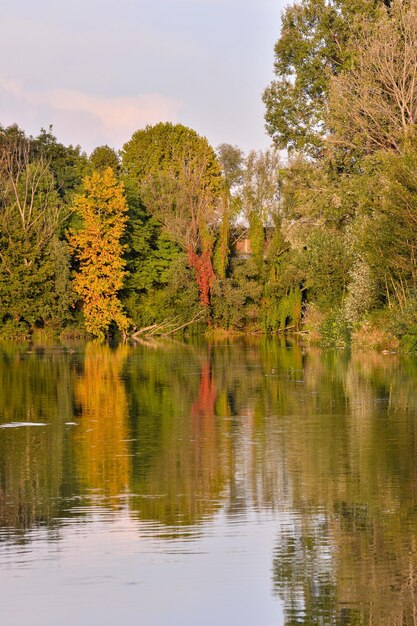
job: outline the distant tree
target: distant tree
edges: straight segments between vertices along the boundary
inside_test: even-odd
[[[94,149],[89,158],[89,163],[93,170],[100,171],[100,172],[109,167],[116,173],[120,170],[120,161],[118,156],[115,150],[111,148],[107,145],[103,145],[98,147]]]
[[[219,161],[221,165],[226,182],[231,191],[242,183],[244,158],[244,154],[242,150],[236,146],[225,143],[223,143],[218,146],[216,150]]]
[[[38,136],[32,139],[32,147],[34,154],[42,158],[47,162],[54,177],[57,192],[62,199],[68,204],[72,203],[72,198],[75,192],[79,190],[83,179],[86,174],[87,160],[86,154],[82,152],[80,146],[65,145],[57,141],[51,125],[48,130],[42,129]]]
[[[242,199],[245,218],[249,221],[252,213],[257,213],[263,226],[271,225],[273,217],[279,209],[280,203],[280,186],[282,162],[279,154],[275,149],[261,151],[251,151],[246,158],[244,162],[244,169],[242,179]]]
[[[219,278],[225,278],[227,272],[229,267],[230,255],[230,231],[231,225],[237,221],[241,212],[242,205],[240,192],[243,179],[244,165],[244,154],[242,150],[236,146],[225,143],[218,145],[216,151],[222,170],[225,182],[224,203],[224,207],[213,257],[213,263],[216,274]]]
[[[119,329],[125,333],[129,325],[129,321],[124,313],[119,297],[125,274],[125,262],[123,258],[124,245],[120,242],[125,230],[127,206],[122,185],[117,182],[115,175],[110,167],[101,172],[94,172],[92,176],[84,178],[84,193],[76,196],[74,202],[74,210],[81,220],[80,229],[70,231],[69,242],[79,266],[75,274],[73,285],[76,293],[81,299],[87,331],[101,339],[108,330],[111,323],[115,322]]]
[[[279,209],[279,203],[280,191],[279,187],[281,163],[279,155],[274,149],[261,152],[251,151],[245,160],[245,166],[241,191],[243,215],[248,224],[253,258],[258,268],[262,268],[265,249],[266,226],[274,226]]]

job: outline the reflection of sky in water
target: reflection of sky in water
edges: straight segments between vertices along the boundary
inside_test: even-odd
[[[0,544],[0,578],[2,623],[8,626],[22,626],[28,622],[33,626],[115,625],[174,626],[206,626],[236,624],[243,626],[276,626],[284,623],[280,603],[271,595],[271,556],[278,526],[269,514],[256,514],[234,519],[221,513],[199,527],[189,529],[189,540],[169,540],[161,538],[170,530],[155,524],[132,520],[126,512],[96,510],[87,516],[82,523],[76,522],[59,529],[57,533],[61,538],[59,542],[50,541],[46,530],[35,530],[30,533],[31,542],[24,546]]]

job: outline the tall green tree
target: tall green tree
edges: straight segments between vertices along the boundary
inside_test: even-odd
[[[87,156],[81,149],[81,147],[72,145],[66,146],[58,141],[54,135],[52,126],[47,130],[41,129],[40,134],[31,140],[33,152],[47,162],[54,177],[57,192],[67,205],[71,204],[74,193],[78,191],[82,185],[82,181],[87,172]]]
[[[224,185],[220,166],[214,151],[205,138],[201,137],[194,131],[179,124],[161,123],[141,131],[137,131],[123,148],[122,159],[125,174],[136,189],[140,202],[147,210],[161,224],[164,231],[187,255],[189,265],[194,269],[199,290],[201,304],[208,307],[210,302],[210,294],[214,277],[212,258],[216,230],[221,219]]]
[[[352,38],[361,28],[364,21],[375,19],[386,2],[382,0],[300,0],[287,7],[282,16],[281,34],[275,45],[274,79],[264,93],[263,98],[266,108],[266,129],[277,147],[298,150],[317,157],[322,152],[324,139],[328,131],[326,116],[328,101],[329,85],[331,78],[347,68],[355,51],[351,44]]]
[[[0,318],[15,325],[23,324],[30,327],[47,323],[61,324],[68,317],[69,297],[69,259],[65,243],[60,239],[65,221],[68,217],[68,212],[56,189],[56,183],[48,162],[43,156],[38,154],[32,142],[15,129],[0,132]]]

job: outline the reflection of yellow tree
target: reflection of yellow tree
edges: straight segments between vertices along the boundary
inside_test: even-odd
[[[78,447],[80,458],[78,466],[87,488],[96,490],[110,496],[115,496],[127,492],[129,481],[129,463],[127,437],[127,402],[126,391],[121,376],[122,369],[129,351],[129,347],[121,344],[114,352],[109,346],[91,342],[86,348],[84,373],[76,383],[75,395],[81,411],[80,427],[77,431]]]

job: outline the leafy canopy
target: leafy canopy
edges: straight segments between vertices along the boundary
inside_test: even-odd
[[[275,45],[274,79],[264,93],[263,98],[266,108],[265,118],[267,131],[278,148],[302,151],[314,156],[319,155],[328,129],[325,121],[328,98],[329,84],[331,77],[338,74],[349,66],[354,50],[351,45],[352,36],[362,29],[362,24],[377,17],[380,9],[386,2],[382,0],[299,0],[283,11],[281,33]]]

